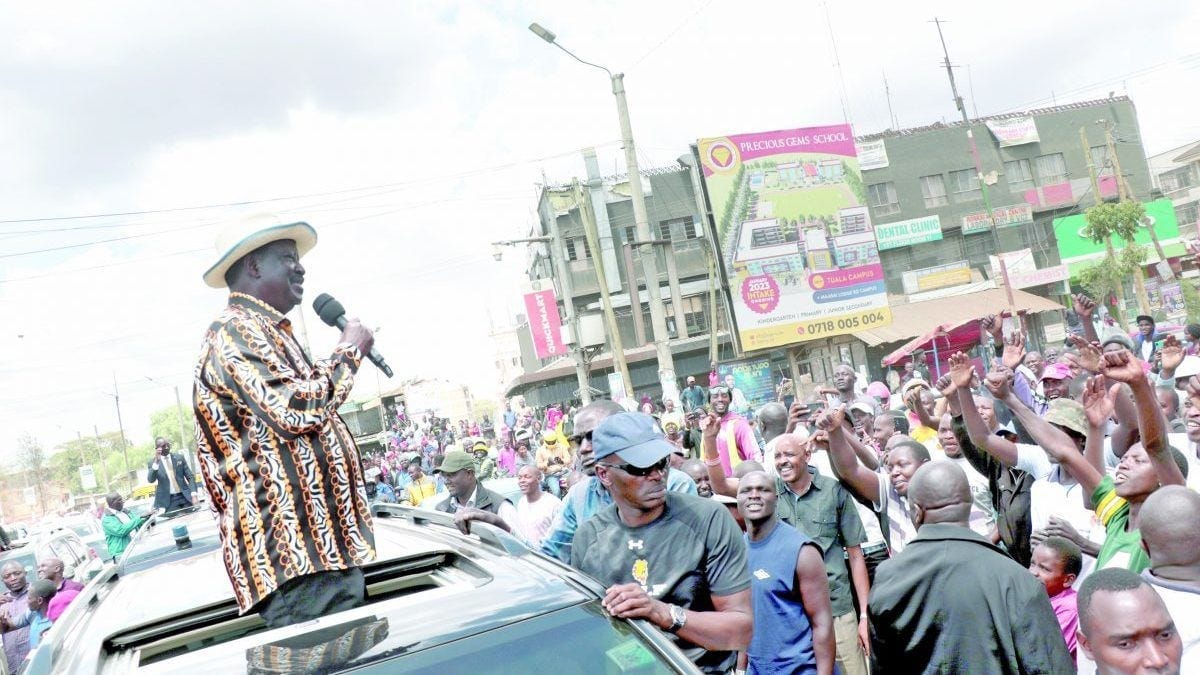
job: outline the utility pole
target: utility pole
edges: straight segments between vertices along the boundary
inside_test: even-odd
[[[115,370],[113,374],[114,390],[113,395],[116,408],[119,430],[121,447],[124,458],[125,473],[129,491],[132,492],[134,486],[130,468],[128,455],[119,401],[119,392]]]
[[[703,246],[708,264],[709,318],[709,362],[719,361],[718,314],[717,297],[719,280],[716,256],[716,245],[714,241],[709,245]],[[695,158],[694,146],[691,154],[680,157],[678,161],[689,169],[697,211],[700,217],[702,231],[708,232],[707,225],[711,217],[705,200],[700,168]]]
[[[1080,137],[1083,153],[1087,163],[1095,205],[1100,206],[1102,202],[1096,167],[1090,151],[1090,147],[1085,127],[1080,127]],[[1113,308],[1120,326],[1128,326],[1122,305],[1123,292],[1118,289],[1118,296]],[[1116,258],[1115,250],[1113,246],[1111,236],[1105,236],[1106,253],[1109,259],[1115,262]]]
[[[616,99],[629,180],[638,241],[638,248],[646,280],[653,338],[659,367],[658,372],[663,396],[678,396],[673,357],[670,347],[659,283],[656,253],[649,227],[648,218],[624,87],[622,72],[611,75],[613,93]],[[631,283],[630,295],[633,311],[640,311],[640,300],[637,296],[635,283]]]
[[[1114,175],[1117,184],[1119,201],[1123,202],[1131,198],[1124,179],[1116,152],[1115,142],[1113,137],[1111,124],[1105,126],[1106,146],[1108,155],[1113,167]],[[1145,314],[1152,314],[1147,291],[1145,287],[1144,271],[1140,264],[1134,269],[1134,281],[1140,309]],[[1158,252],[1161,260],[1166,261],[1161,248],[1157,241],[1157,237],[1153,237]],[[1128,241],[1126,246],[1138,246],[1134,241]]]
[[[571,356],[574,363],[580,399],[584,406],[592,402],[589,373],[584,358],[582,337],[574,304],[573,283],[563,254],[565,249],[556,215],[551,211],[548,225],[551,239],[549,245],[550,260],[560,281],[566,318],[573,341]],[[599,251],[589,246],[592,257],[596,257]]]
[[[966,129],[971,153],[975,164],[977,179],[986,210],[1007,299],[1012,316],[1017,320],[1017,316],[1014,297],[1008,275],[1006,262],[1002,254],[998,231],[990,200],[988,187],[983,175],[981,159],[973,132],[972,125],[963,100],[958,92],[952,66],[942,31],[940,18],[935,17],[932,21],[936,25],[944,56],[944,62],[956,107],[960,113]]]
[[[600,249],[598,232],[590,200],[584,198],[582,187],[577,179],[573,184],[573,188],[588,246],[593,252],[592,260],[598,284],[602,311],[607,329],[614,370],[620,374],[624,382],[627,395],[632,395],[632,382],[625,357],[623,342],[613,309],[604,267],[603,258],[599,255]],[[632,284],[635,293],[637,284]]]

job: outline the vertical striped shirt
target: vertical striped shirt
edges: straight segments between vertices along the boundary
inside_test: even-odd
[[[218,517],[225,565],[241,612],[247,612],[287,580],[317,572],[353,568],[375,558],[374,537],[360,459],[354,441],[336,409],[347,398],[362,356],[354,345],[340,344],[328,360],[311,363],[292,335],[289,321],[273,308],[252,297],[233,292],[228,305],[207,331],[194,374],[194,403],[197,449],[201,474]]]

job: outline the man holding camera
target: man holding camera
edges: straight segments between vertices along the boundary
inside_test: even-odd
[[[148,465],[147,482],[157,484],[154,504],[155,510],[175,511],[192,505],[195,486],[193,472],[181,454],[171,452],[170,442],[161,436],[155,439],[156,450],[155,455]]]

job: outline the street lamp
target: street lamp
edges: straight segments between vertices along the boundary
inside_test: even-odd
[[[602,70],[608,74],[616,102],[626,161],[637,234],[639,255],[641,259],[646,281],[653,336],[659,368],[659,378],[664,396],[678,396],[672,353],[670,349],[659,281],[656,256],[649,227],[646,206],[623,82],[623,73],[613,73],[606,67],[583,60],[557,42],[555,34],[537,23],[532,23],[528,29],[542,39],[558,48],[582,64]],[[631,279],[629,285],[631,308],[640,309],[636,279]]]
[[[494,259],[499,262],[502,258],[504,247],[527,243],[548,243],[548,252],[554,276],[558,278],[562,292],[566,318],[574,344],[570,352],[575,368],[580,399],[584,406],[591,403],[591,390],[587,368],[583,356],[583,344],[574,305],[572,285],[570,275],[562,258],[556,217],[552,216],[550,226],[552,235],[499,241],[492,243]]]

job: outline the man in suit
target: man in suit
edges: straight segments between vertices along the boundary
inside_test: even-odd
[[[195,489],[194,474],[181,454],[171,452],[170,442],[161,436],[155,440],[156,450],[155,456],[148,465],[147,482],[157,483],[154,505],[156,510],[172,511],[191,506]]]

